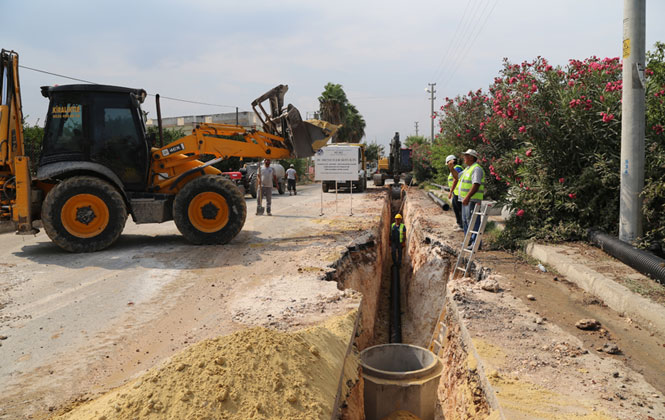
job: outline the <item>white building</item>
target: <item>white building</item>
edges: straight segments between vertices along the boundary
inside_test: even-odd
[[[162,124],[163,128],[176,128],[181,129],[186,132],[190,131],[195,128],[197,124],[204,123],[213,123],[237,125],[250,129],[262,129],[261,122],[255,113],[250,111],[228,113],[204,115],[169,117],[162,118]],[[157,119],[148,118],[146,122],[146,127],[157,127],[158,123]]]

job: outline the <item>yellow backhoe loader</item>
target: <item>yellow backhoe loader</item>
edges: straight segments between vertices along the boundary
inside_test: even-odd
[[[2,49],[0,68],[0,91],[4,92],[0,109],[0,221],[13,221],[19,234],[37,233],[32,221],[40,219],[47,234],[55,244],[70,252],[89,252],[101,250],[113,244],[121,234],[129,214],[138,223],[157,223],[173,220],[185,238],[194,244],[224,244],[234,238],[242,229],[246,216],[246,206],[243,195],[233,183],[222,176],[214,164],[229,157],[280,159],[311,156],[333,134],[336,127],[317,121],[303,121],[293,105],[284,106],[285,85],[279,85],[252,102],[252,107],[262,122],[263,131],[246,129],[240,126],[220,124],[200,124],[188,135],[169,144],[163,144],[159,95],[156,95],[160,138],[147,136],[141,105],[147,96],[145,90],[103,85],[70,85],[41,88],[42,95],[50,100],[40,158],[33,177],[24,146],[20,89],[18,73],[18,53]]]

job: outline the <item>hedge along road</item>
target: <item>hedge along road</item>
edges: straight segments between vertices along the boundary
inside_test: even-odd
[[[247,199],[248,215],[243,231],[229,244],[222,246],[194,246],[186,242],[173,223],[137,225],[129,220],[119,241],[109,249],[90,254],[68,254],[52,244],[43,232],[35,236],[16,236],[10,233],[0,236],[0,337],[0,360],[10,362],[0,364],[0,418],[22,418],[32,414],[40,415],[70,399],[87,392],[101,391],[120,384],[130,377],[199,340],[229,333],[248,325],[264,325],[284,329],[311,324],[343,311],[354,305],[355,300],[337,289],[336,284],[318,280],[328,265],[346,249],[345,245],[377,220],[382,202],[380,194],[354,194],[354,217],[348,218],[347,195],[340,195],[339,212],[335,215],[334,195],[326,194],[326,216],[320,218],[320,184],[299,187],[298,196],[273,195],[273,216],[255,216],[256,200]]]

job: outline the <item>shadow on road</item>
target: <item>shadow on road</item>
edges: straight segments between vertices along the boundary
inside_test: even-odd
[[[152,269],[195,269],[216,268],[235,265],[247,266],[263,260],[262,253],[267,251],[276,252],[294,252],[311,246],[317,242],[334,240],[337,235],[317,232],[307,235],[267,239],[260,236],[263,232],[251,230],[243,230],[227,245],[194,245],[178,234],[151,235],[123,234],[115,244],[109,248],[98,252],[77,254],[66,252],[47,239],[39,243],[23,246],[20,251],[14,252],[15,257],[24,258],[41,265],[53,265],[68,268],[75,268],[97,267],[110,270],[132,269],[138,267]],[[303,217],[301,216],[272,216],[276,218],[283,217]]]

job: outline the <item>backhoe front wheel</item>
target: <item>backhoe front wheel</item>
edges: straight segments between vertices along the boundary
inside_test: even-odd
[[[243,227],[246,217],[246,206],[244,198],[237,187],[231,181],[216,175],[205,175],[189,182],[176,196],[174,202],[173,213],[176,226],[187,240],[195,244],[226,244],[237,235]]]
[[[56,185],[47,195],[42,206],[42,222],[45,230],[50,239],[61,248],[70,252],[92,252],[101,250],[111,245],[119,238],[125,225],[127,217],[127,212],[125,204],[121,195],[111,184],[98,178],[87,176],[77,176],[65,180]]]

